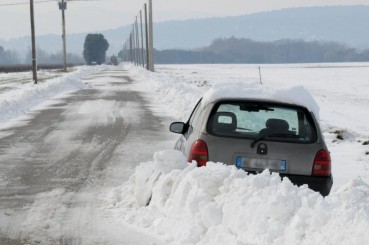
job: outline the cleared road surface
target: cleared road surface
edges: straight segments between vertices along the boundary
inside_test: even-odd
[[[136,166],[141,162],[151,160],[154,152],[173,145],[175,136],[169,135],[168,126],[170,119],[157,116],[152,111],[152,104],[147,96],[132,89],[132,81],[127,72],[118,67],[113,67],[86,80],[87,88],[50,101],[47,105],[33,111],[18,125],[0,130],[0,176],[3,180],[0,184],[0,244],[161,244],[160,240],[136,229],[112,222],[118,217],[106,217],[108,213],[101,214],[103,209],[98,199],[99,195],[113,186],[119,185],[129,178]]]

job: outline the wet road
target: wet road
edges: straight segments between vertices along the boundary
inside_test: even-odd
[[[140,162],[150,160],[154,152],[172,144],[172,139],[167,130],[169,119],[154,115],[147,97],[140,93],[131,89],[134,82],[122,68],[111,68],[86,80],[87,88],[53,100],[48,105],[29,113],[29,118],[16,126],[0,130],[0,244],[149,244],[161,243],[152,238],[126,227],[119,229],[121,234],[117,235],[115,231],[109,228],[109,217],[102,218],[97,212],[99,204],[96,198],[102,192],[112,186],[118,185],[128,179],[134,169]]]

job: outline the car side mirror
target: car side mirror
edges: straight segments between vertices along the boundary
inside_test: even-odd
[[[170,131],[174,133],[183,134],[183,132],[185,128],[185,123],[181,122],[175,122],[171,124],[170,127]]]

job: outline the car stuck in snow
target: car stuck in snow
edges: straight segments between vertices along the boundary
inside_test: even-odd
[[[319,192],[324,196],[329,195],[333,182],[330,155],[319,126],[319,109],[310,94],[302,86],[288,89],[276,89],[263,86],[253,88],[236,84],[222,84],[211,88],[197,104],[187,122],[175,122],[171,124],[170,131],[181,134],[175,146],[176,149],[182,151],[188,159],[189,162],[196,161],[199,166],[204,166],[208,161],[220,162],[237,167],[253,174],[268,170],[279,173],[281,177],[287,177],[298,186],[306,184],[312,189]]]

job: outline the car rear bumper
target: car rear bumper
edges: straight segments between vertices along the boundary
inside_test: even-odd
[[[299,186],[306,184],[307,184],[309,188],[320,193],[321,195],[325,196],[329,195],[331,189],[333,184],[333,178],[331,174],[329,177],[303,176],[301,175],[288,175],[280,174],[281,177],[288,177],[291,182],[296,185]]]

